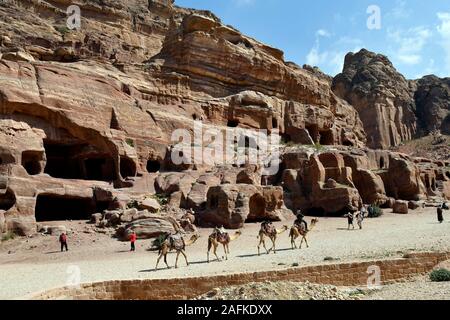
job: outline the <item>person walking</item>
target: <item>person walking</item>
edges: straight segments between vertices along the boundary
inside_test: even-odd
[[[130,239],[131,247],[130,251],[136,251],[135,245],[136,239],[137,241],[137,236],[135,231],[134,230],[130,236]]]
[[[61,252],[63,252],[65,248],[66,251],[68,251],[67,238],[66,232],[65,234],[63,231],[59,237],[59,241],[61,245]]]
[[[443,209],[444,205],[440,206],[437,209],[437,218],[440,224],[441,223],[444,221],[443,214]]]

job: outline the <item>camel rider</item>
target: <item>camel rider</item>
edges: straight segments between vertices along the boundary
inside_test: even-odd
[[[215,228],[215,232],[220,236],[224,235],[226,232],[226,231],[223,226],[223,224],[220,228],[216,227]]]
[[[276,230],[272,222],[268,220],[265,221],[261,223],[263,224],[261,225],[262,229],[263,230],[268,234],[273,234],[275,232],[276,234]]]
[[[299,226],[297,227],[301,228],[302,223],[304,226],[305,231],[308,231],[308,225],[305,219],[303,218],[305,217],[301,212],[301,210],[297,210],[297,214],[296,215],[297,219],[295,220],[294,225]]]

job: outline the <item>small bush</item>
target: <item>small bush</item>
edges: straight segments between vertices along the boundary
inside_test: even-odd
[[[56,26],[54,27],[56,31],[57,31],[62,35],[64,35],[70,32],[70,29],[66,26]]]
[[[161,206],[166,205],[169,201],[168,197],[162,194],[157,194],[155,195],[154,196],[154,197],[158,202]]]
[[[381,208],[377,205],[371,205],[373,206],[369,207],[368,213],[368,217],[371,218],[376,218],[382,216],[383,212]]]
[[[439,270],[435,270],[430,273],[430,280],[434,282],[445,282],[450,281],[450,271],[446,269],[437,269]]]
[[[2,235],[1,240],[2,242],[5,241],[11,240],[15,238],[15,234],[11,232],[7,232],[6,234]]]
[[[127,208],[129,209],[134,208],[139,209],[139,202],[137,200],[133,200],[127,203]]]
[[[133,140],[128,138],[127,140],[126,138],[126,142],[130,147],[134,147],[134,141]]]

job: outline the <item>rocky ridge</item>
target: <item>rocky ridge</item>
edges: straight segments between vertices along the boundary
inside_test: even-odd
[[[450,166],[448,162],[417,158],[394,152],[366,148],[386,148],[400,144],[426,130],[441,128],[445,134],[448,117],[448,81],[435,78],[425,78],[416,82],[405,80],[385,57],[364,50],[347,56],[343,73],[332,79],[311,66],[300,67],[284,60],[282,51],[265,45],[224,24],[210,12],[179,8],[170,0],[96,1],[92,0],[12,1],[0,2],[0,230],[26,235],[36,231],[36,222],[59,219],[90,219],[91,215],[108,224],[113,217],[121,220],[130,204],[151,197],[164,198],[170,208],[195,210],[195,224],[202,226],[224,225],[228,228],[239,228],[248,221],[282,220],[291,215],[293,210],[302,209],[312,214],[340,214],[358,207],[364,202],[393,207],[395,200],[420,201],[450,197]],[[283,141],[280,171],[276,176],[264,176],[259,166],[202,164],[174,165],[170,158],[173,145],[172,132],[180,128],[193,132],[194,121],[202,121],[204,128],[213,128],[225,133],[235,128],[274,131],[278,129]],[[164,220],[165,230],[172,229],[165,216],[178,216],[169,210],[162,210],[145,223],[131,221],[128,230],[139,227],[143,237],[155,236],[155,218]],[[79,31],[65,28],[66,8],[71,4],[79,5],[82,13],[82,27]],[[201,148],[208,142],[202,139],[191,148]]]

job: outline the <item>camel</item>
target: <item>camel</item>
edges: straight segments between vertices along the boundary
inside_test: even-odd
[[[261,228],[258,235],[259,241],[259,243],[257,247],[258,251],[258,255],[260,255],[260,248],[261,244],[262,244],[267,253],[268,255],[272,249],[274,253],[276,253],[276,246],[275,248],[276,243],[277,235],[283,233],[288,230],[288,226],[284,226],[280,229],[276,229],[272,224],[268,224],[267,222],[261,224]],[[266,235],[272,242],[272,248],[271,247],[268,251],[265,244],[265,239]]]
[[[307,247],[309,247],[306,237],[308,233],[312,230],[319,221],[317,218],[315,218],[311,220],[311,221],[309,230],[305,230],[303,223],[300,228],[296,225],[292,226],[290,230],[289,236],[291,239],[291,243],[292,249],[297,248],[295,241],[298,237],[302,237],[299,248],[301,249],[301,247],[304,240],[305,242]]]
[[[199,236],[196,234],[191,237],[190,240],[186,241],[184,239],[180,233],[173,234],[173,235],[167,233],[163,236],[163,240],[159,247],[159,256],[156,265],[155,270],[157,270],[161,258],[164,257],[164,261],[168,269],[171,269],[167,262],[167,254],[171,251],[176,250],[177,255],[176,256],[175,268],[178,268],[178,260],[180,253],[184,256],[187,266],[189,265],[185,251],[186,246],[189,246],[193,244],[198,240]]]
[[[217,259],[217,261],[221,261],[217,255],[217,248],[219,245],[219,243],[223,245],[226,260],[228,260],[228,254],[230,253],[229,248],[229,244],[230,242],[235,240],[240,237],[242,233],[240,230],[235,232],[231,237],[227,232],[222,231],[217,228],[215,228],[214,232],[209,236],[208,241],[207,260],[208,264],[210,262],[209,255],[211,248],[213,248],[213,252]]]

